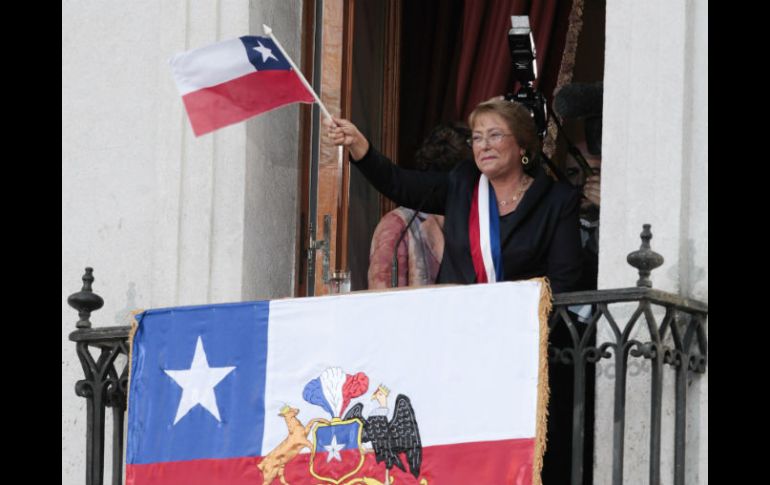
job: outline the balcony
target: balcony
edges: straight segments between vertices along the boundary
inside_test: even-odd
[[[550,452],[558,455],[549,466],[567,474],[572,485],[589,484],[596,470],[593,465],[594,438],[610,443],[611,482],[616,485],[623,484],[627,425],[644,418],[649,437],[645,460],[649,462],[649,484],[661,484],[663,458],[673,463],[673,477],[666,475],[664,481],[684,485],[687,474],[686,461],[687,400],[690,393],[689,381],[705,373],[707,364],[707,304],[651,288],[650,272],[663,263],[662,257],[650,250],[650,226],[644,226],[641,248],[628,255],[628,262],[639,271],[639,279],[633,288],[555,294],[550,322],[549,371],[552,390],[549,437]],[[69,338],[73,341],[85,376],[75,384],[75,393],[87,400],[86,485],[100,485],[104,482],[107,408],[112,408],[112,484],[121,485],[123,476],[124,430],[128,376],[129,326],[92,328],[91,314],[103,306],[103,299],[93,292],[93,269],[86,268],[81,291],[70,296],[68,303],[79,312],[79,320]],[[649,413],[627,413],[629,377],[635,379],[639,390],[639,369],[645,369],[643,385],[650,390],[632,398],[649,400]],[[664,412],[673,413],[673,456],[662,457]],[[600,431],[593,412],[600,400],[611,403],[612,416],[602,416],[612,433]],[[664,400],[664,378],[673,374],[673,396]],[[566,443],[564,452],[558,451],[559,443]],[[553,456],[546,454],[546,468]],[[127,361],[117,365],[120,355]],[[544,480],[548,479],[549,470],[544,470]]]

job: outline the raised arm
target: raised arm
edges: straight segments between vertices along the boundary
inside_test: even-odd
[[[444,214],[449,178],[447,172],[408,170],[398,167],[372,147],[368,141],[360,132],[354,124],[347,120],[334,118],[333,120],[324,122],[327,127],[327,137],[331,143],[349,148],[353,163],[377,190],[400,205],[414,209],[436,214]]]

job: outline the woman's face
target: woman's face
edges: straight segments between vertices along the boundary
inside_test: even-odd
[[[480,171],[491,180],[505,177],[521,166],[521,157],[525,151],[518,144],[508,125],[502,117],[495,113],[482,113],[476,117],[472,131],[472,145],[475,162]]]

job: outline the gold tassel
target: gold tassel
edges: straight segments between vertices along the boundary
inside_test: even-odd
[[[552,308],[552,294],[549,282],[546,277],[533,279],[541,284],[539,307],[540,341],[539,356],[536,428],[535,450],[533,464],[533,485],[541,485],[541,474],[543,463],[543,458],[546,447],[546,441],[548,406],[550,395],[548,376],[548,318]]]
[[[128,408],[129,399],[131,387],[130,385],[131,381],[132,366],[131,368],[132,358],[133,344],[135,335],[138,328],[138,323],[136,317],[140,314],[146,311],[142,309],[138,309],[131,312],[132,320],[128,338],[129,347],[128,362],[128,381],[127,385],[126,406],[127,410]]]

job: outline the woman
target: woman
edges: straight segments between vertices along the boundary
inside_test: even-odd
[[[421,286],[435,284],[444,249],[443,216],[420,212],[415,217],[415,210],[404,207],[398,207],[382,217],[373,234],[370,252],[370,263],[368,271],[368,289],[386,289],[392,286],[392,266],[396,244],[401,239],[397,252],[398,270],[397,286]],[[448,172],[458,163],[470,158],[472,152],[466,142],[471,135],[470,130],[462,123],[442,124],[433,128],[415,154],[415,165],[418,170]],[[403,232],[409,223],[408,230]]]
[[[472,131],[471,143],[474,160],[462,162],[449,173],[433,173],[400,169],[375,150],[353,124],[346,120],[327,121],[328,137],[332,143],[349,148],[353,163],[379,191],[400,205],[415,208],[421,205],[426,212],[445,215],[445,247],[437,283],[465,283],[519,280],[542,276],[547,276],[555,293],[573,290],[581,274],[581,253],[578,218],[579,195],[572,187],[553,181],[534,161],[539,151],[539,141],[529,111],[520,104],[494,99],[479,104],[469,116],[469,125]]]

